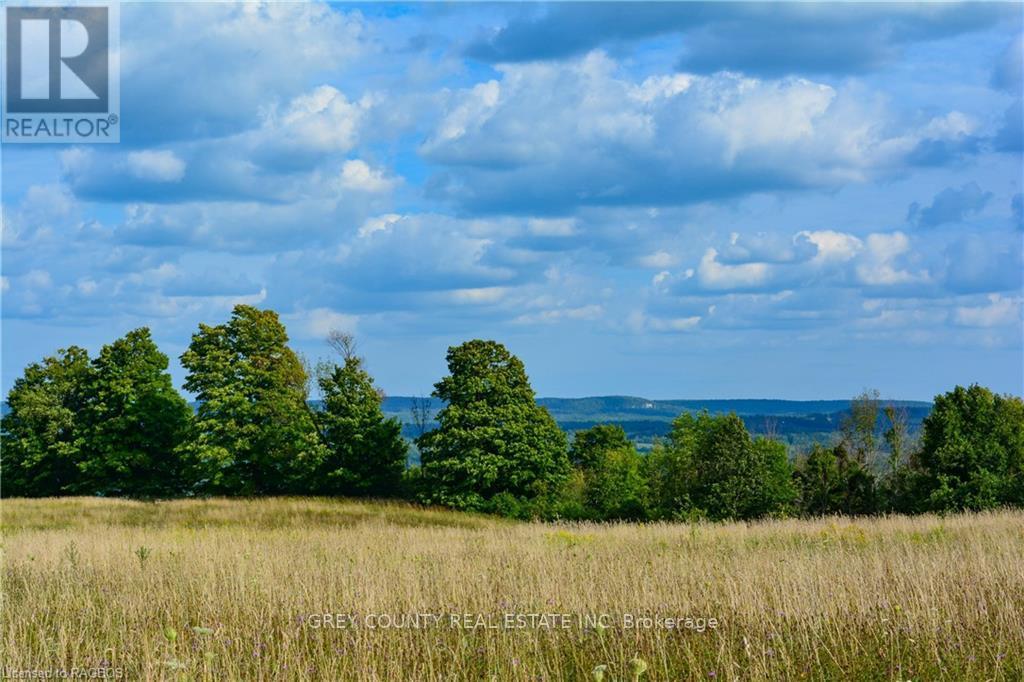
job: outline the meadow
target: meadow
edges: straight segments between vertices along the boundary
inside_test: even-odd
[[[19,671],[82,669],[107,679],[200,680],[1024,680],[1024,512],[857,519],[833,518],[736,523],[572,524],[522,523],[398,504],[309,498],[217,499],[150,503],[92,498],[2,501],[2,649],[0,665],[8,676]]]

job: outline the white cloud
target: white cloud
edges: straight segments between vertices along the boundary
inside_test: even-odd
[[[632,310],[625,320],[626,325],[633,333],[640,334],[649,331],[664,333],[690,332],[696,329],[701,321],[701,316],[669,317],[652,316],[642,310]]]
[[[186,173],[186,163],[171,150],[144,150],[129,153],[126,158],[126,165],[130,173],[138,179],[156,182],[180,182]]]
[[[495,79],[477,84],[457,98],[456,103],[446,114],[441,121],[434,136],[423,145],[428,150],[444,143],[459,139],[471,130],[476,130],[487,120],[498,104],[502,88]]]
[[[678,258],[665,250],[660,250],[637,259],[637,263],[642,267],[657,268],[665,268],[673,266],[678,263]]]
[[[994,327],[1018,323],[1021,321],[1022,299],[1002,296],[998,294],[992,294],[988,296],[988,305],[970,307],[964,306],[955,308],[954,319],[958,325],[973,327]]]
[[[863,242],[858,238],[849,234],[828,230],[819,231],[800,231],[793,239],[805,239],[811,243],[818,249],[811,261],[816,264],[823,264],[848,261],[854,258],[863,248]]]
[[[516,324],[553,323],[563,320],[580,320],[591,321],[599,319],[604,315],[604,307],[598,304],[589,304],[584,306],[548,309],[539,312],[520,315],[512,321]]]
[[[738,265],[728,265],[720,263],[717,259],[718,253],[716,249],[708,248],[702,258],[696,272],[697,279],[704,288],[714,290],[724,290],[762,287],[769,280],[770,272],[769,264],[763,263],[746,263]]]
[[[928,277],[926,272],[913,273],[899,267],[896,262],[899,257],[910,251],[911,245],[909,237],[900,231],[891,233],[875,233],[868,235],[866,243],[867,249],[861,261],[856,268],[857,277],[861,283],[873,286],[887,286],[927,281]]]
[[[386,214],[367,219],[358,231],[358,237],[364,238],[374,233],[388,229],[388,227],[401,219],[401,214]]]
[[[565,62],[545,61],[496,65],[502,78],[449,93],[449,111],[420,150],[429,160],[448,165],[447,196],[475,208],[501,209],[526,202],[567,211],[575,205],[610,204],[692,203],[724,196],[792,188],[833,188],[891,175],[906,164],[921,141],[960,141],[973,127],[969,120],[954,111],[917,127],[886,112],[881,100],[850,85],[839,88],[801,78],[759,79],[722,72],[709,75],[657,74],[638,82],[613,59],[599,51]]]
[[[576,233],[576,220],[571,218],[563,219],[542,219],[539,218],[527,220],[528,231],[532,234],[538,236],[570,236]]]
[[[341,183],[344,188],[352,190],[373,193],[386,192],[394,187],[397,180],[385,177],[384,171],[371,168],[366,162],[358,159],[346,161],[343,166],[341,176]]]
[[[316,308],[299,312],[289,316],[298,321],[301,330],[306,338],[316,338],[323,339],[332,331],[355,332],[359,319],[356,315],[345,314],[326,308]]]
[[[449,293],[451,300],[460,304],[491,304],[501,301],[510,290],[504,287],[481,287],[476,288],[457,289]]]
[[[321,85],[310,92],[302,94],[292,99],[285,111],[279,116],[273,111],[269,112],[264,122],[264,128],[268,134],[284,136],[288,142],[299,147],[343,153],[352,149],[356,144],[358,128],[370,104],[368,99],[358,104],[350,102],[342,92],[329,85]]]

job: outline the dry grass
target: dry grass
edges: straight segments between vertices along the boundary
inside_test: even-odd
[[[862,520],[780,521],[749,525],[572,525],[518,524],[396,505],[301,499],[143,503],[87,499],[3,501],[3,643],[0,664],[12,670],[108,666],[124,669],[125,679],[376,680],[588,680],[597,665],[607,665],[606,680],[633,679],[629,662],[637,656],[649,665],[641,680],[687,679],[958,680],[1024,680],[1024,513]],[[505,613],[611,614],[615,627],[453,629],[447,616],[440,626],[417,629],[368,629],[367,614],[481,613],[495,620]],[[715,630],[622,629],[622,614],[718,618]],[[311,614],[352,613],[361,624],[357,629],[312,628]]]

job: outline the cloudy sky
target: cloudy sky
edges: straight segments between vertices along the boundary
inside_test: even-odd
[[[94,349],[133,328],[148,324],[182,382],[177,359],[199,322],[220,323],[238,301],[279,310],[296,348],[312,358],[327,354],[322,338],[332,327],[355,332],[371,370],[390,394],[425,394],[443,372],[446,346],[474,337],[500,339],[522,358],[542,395],[834,398],[876,386],[886,396],[927,399],[957,383],[977,382],[1018,394],[1022,392],[1022,5],[618,4],[507,5],[123,4],[121,9],[121,144],[3,146],[3,391],[29,362],[73,342]]]

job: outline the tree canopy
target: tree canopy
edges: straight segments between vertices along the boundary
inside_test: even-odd
[[[139,328],[103,348],[95,360],[86,390],[89,398],[81,415],[84,436],[79,464],[81,474],[72,489],[87,494],[144,496],[174,496],[182,486],[182,473],[177,446],[187,436],[192,410],[174,387],[168,371],[168,358],[155,346],[148,328]]]
[[[693,514],[713,519],[739,519],[783,514],[788,511],[796,496],[791,480],[791,470],[784,444],[762,438],[752,440],[743,422],[736,414],[714,416],[705,411],[695,415],[685,412],[675,420],[669,438],[649,455],[649,475],[656,515],[664,517]]]
[[[199,404],[191,439],[185,446],[198,491],[226,494],[276,494],[308,490],[310,475],[320,467],[325,451],[318,437],[308,403],[307,373],[300,359],[288,345],[288,336],[276,313],[245,305],[237,305],[228,322],[217,326],[201,325],[180,361],[189,372],[184,387],[195,394]]]
[[[322,400],[316,419],[326,450],[315,479],[316,491],[327,494],[386,497],[399,495],[406,462],[408,447],[401,435],[401,424],[396,418],[385,418],[381,408],[383,395],[375,386],[372,378],[363,366],[363,359],[355,354],[352,336],[332,333],[332,345],[342,354],[342,363],[324,362],[317,367],[317,380]]]
[[[501,344],[493,341],[475,340],[448,349],[447,357],[449,374],[435,385],[434,396],[444,401],[445,406],[437,415],[439,427],[417,439],[422,461],[422,481],[421,498],[425,501],[469,509],[479,509],[494,496],[503,493],[519,498],[532,498],[552,493],[569,471],[566,437],[545,408],[538,406],[522,362]]]
[[[1019,397],[1001,396],[976,384],[966,388],[958,386],[951,391],[936,397],[932,411],[924,421],[921,448],[917,462],[927,498],[923,504],[928,510],[941,511],[965,509],[986,509],[1004,505],[1024,505],[1024,403]]]
[[[3,496],[52,496],[66,494],[73,488],[79,477],[78,462],[84,435],[80,418],[88,403],[88,387],[93,371],[86,349],[71,346],[26,367],[23,375],[17,379],[7,397],[8,413],[2,419]]]

